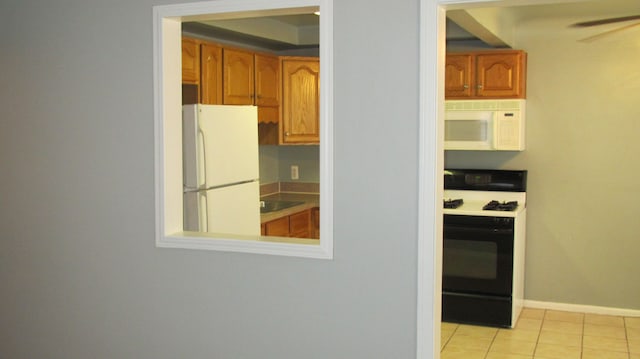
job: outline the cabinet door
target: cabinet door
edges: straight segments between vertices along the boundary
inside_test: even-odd
[[[319,239],[320,237],[320,208],[316,207],[312,208],[311,212],[312,220],[312,238]]]
[[[283,79],[282,128],[282,143],[319,143],[319,88],[320,84],[319,67],[319,60],[315,58],[285,58],[282,62]]]
[[[254,100],[254,57],[253,53],[239,50],[225,48],[223,51],[223,70],[224,74],[223,85],[223,104],[228,105],[252,105]]]
[[[289,215],[281,218],[265,223],[265,234],[268,236],[276,236],[289,237]]]
[[[310,238],[311,226],[311,210],[305,210],[305,211],[293,214],[289,216],[290,230],[289,236],[297,238]]]
[[[205,43],[201,45],[201,103],[206,104],[222,104],[222,48],[212,44]]]
[[[255,103],[258,107],[258,123],[270,123],[274,124],[279,122],[279,108],[280,102],[279,98],[280,62],[278,57],[260,54],[256,54],[254,59],[255,61],[255,90],[256,94]]]
[[[256,100],[255,104],[259,106],[270,106],[274,107],[279,105],[278,85],[280,70],[280,65],[278,57],[259,54],[255,54],[255,82]]]
[[[476,61],[477,65],[477,83],[476,96],[481,97],[524,98],[525,94],[524,82],[525,66],[525,53],[520,52],[507,52],[491,54],[482,54],[478,55]]]
[[[472,74],[474,66],[474,56],[466,54],[451,54],[446,55],[445,72],[445,98],[467,97],[471,97],[473,93],[474,83]]]
[[[182,83],[193,84],[198,84],[200,75],[200,58],[199,45],[197,40],[189,38],[182,38]]]

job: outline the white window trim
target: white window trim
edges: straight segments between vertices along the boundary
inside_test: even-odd
[[[153,6],[154,107],[156,230],[156,247],[226,251],[328,259],[333,259],[333,0],[218,0],[214,1]],[[312,8],[320,6],[320,81],[322,85],[320,89],[320,184],[321,237],[318,244],[301,244],[302,240],[264,237],[241,237],[227,236],[223,238],[205,234],[193,235],[183,232],[181,115],[181,22],[186,19],[192,20],[208,14],[228,14],[253,12],[278,11],[284,9],[295,9]]]

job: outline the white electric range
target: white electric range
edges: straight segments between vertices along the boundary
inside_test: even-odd
[[[526,227],[526,183],[527,171],[460,169],[447,169],[445,173],[443,243],[443,300],[442,315],[443,321],[503,327],[513,327],[522,309],[524,289],[524,263]]]

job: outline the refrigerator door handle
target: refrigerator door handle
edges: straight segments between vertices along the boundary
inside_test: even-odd
[[[183,186],[183,191],[184,193],[193,192],[201,192],[205,191],[218,189],[223,188],[240,185],[244,184],[258,181],[258,179],[250,179],[252,180],[241,181],[214,186],[204,187],[206,186],[194,187]]]
[[[200,199],[198,203],[200,207],[198,213],[199,229],[203,232],[208,232],[208,202],[206,190],[199,193]]]
[[[206,166],[207,162],[206,155],[206,146],[204,133],[198,125],[197,133],[198,141],[202,142],[200,147],[199,145],[200,152],[199,156],[201,159],[201,171],[199,171],[199,176],[202,178],[198,178],[198,183],[197,185],[201,188],[207,185],[207,181]]]

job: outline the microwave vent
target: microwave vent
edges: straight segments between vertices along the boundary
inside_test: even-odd
[[[492,110],[500,111],[519,110],[524,110],[525,100],[520,99],[516,100],[449,100],[445,101],[445,111],[457,111]]]

